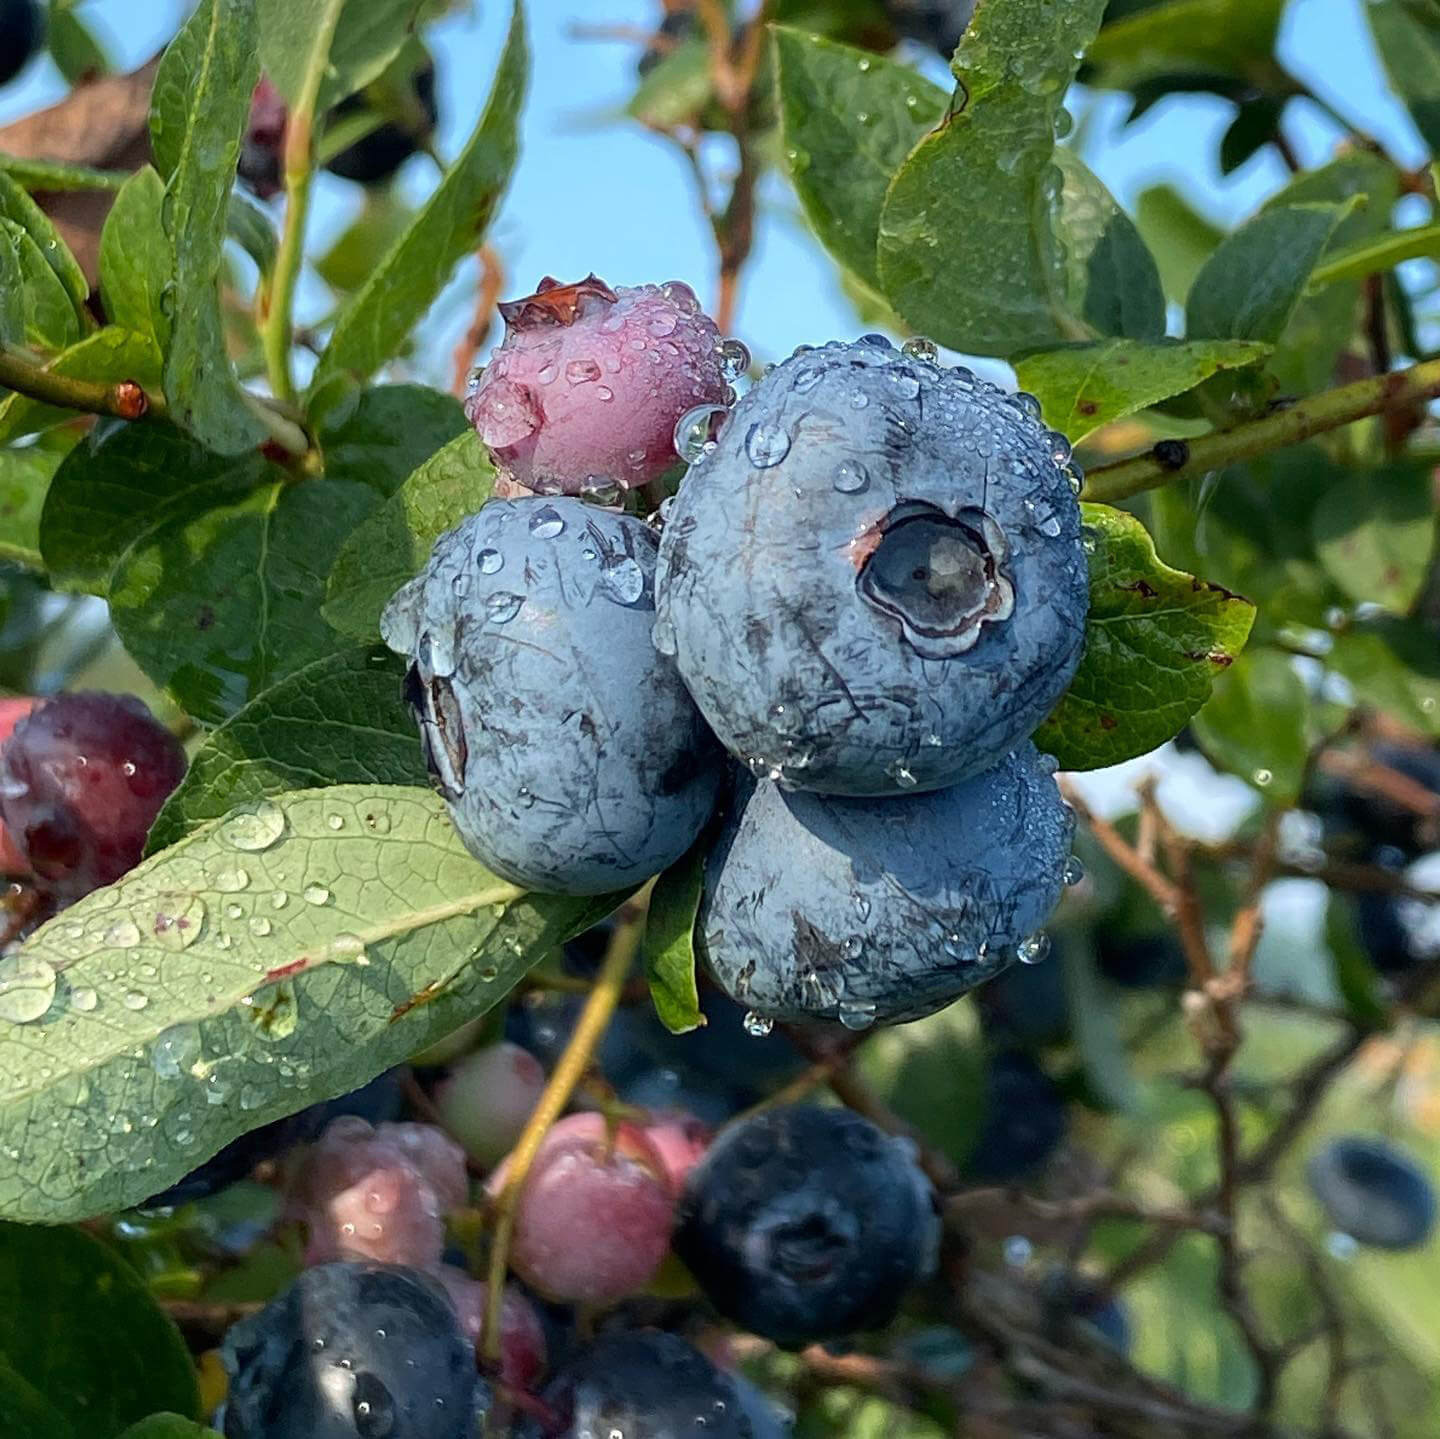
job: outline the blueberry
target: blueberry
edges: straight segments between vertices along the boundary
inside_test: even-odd
[[[1358,938],[1377,973],[1397,979],[1434,960],[1440,951],[1440,903],[1377,891],[1365,891],[1354,896]],[[1436,856],[1432,855],[1417,863],[1406,877],[1418,888],[1429,889],[1437,878]],[[1406,869],[1401,850],[1383,846],[1369,857],[1369,863],[1403,874]]]
[[[609,1333],[573,1356],[542,1391],[543,1402],[561,1418],[563,1429],[545,1428],[544,1439],[586,1439],[590,1436],[623,1435],[625,1439],[692,1439],[701,1433],[708,1439],[770,1439],[770,1433],[756,1428],[745,1412],[733,1382],[698,1351],[678,1336],[656,1330]],[[517,1428],[518,1439],[538,1439],[542,1432],[529,1420]]]
[[[1094,1329],[1112,1348],[1127,1356],[1134,1346],[1130,1311],[1124,1300],[1106,1290],[1094,1280],[1082,1274],[1057,1269],[1047,1276],[1042,1292],[1051,1320],[1055,1322],[1057,1342],[1063,1342],[1063,1320],[1076,1317]]]
[[[786,792],[766,781],[739,795],[707,863],[698,930],[710,972],[731,997],[765,1016],[788,1019],[836,1018],[853,1027],[919,1017],[942,1007],[1005,967],[1044,925],[1060,896],[1074,822],[1045,759],[1028,742],[991,770],[944,790],[903,797],[866,800]]]
[[[418,141],[424,142],[432,134],[438,119],[435,66],[428,58],[409,80],[410,106],[414,112],[413,123],[409,128],[388,120],[337,154],[326,163],[326,168],[340,177],[368,185],[386,182],[416,150]],[[369,107],[361,94],[354,94],[341,101],[333,112],[332,123],[363,112]]]
[[[1084,641],[1089,581],[1066,443],[1037,423],[1032,403],[955,371],[864,341],[801,353],[775,368],[740,400],[721,429],[714,450],[691,467],[665,524],[658,575],[657,646],[673,654],[700,708],[724,744],[758,773],[818,792],[866,796],[939,788],[993,766],[1043,722],[1074,675]]]
[[[341,1262],[309,1269],[258,1314],[233,1326],[221,1352],[230,1381],[223,1431],[228,1439],[470,1439],[477,1401],[485,1393],[477,1378],[473,1349],[462,1336],[454,1309],[436,1281],[404,1267]]]
[[[0,0],[0,85],[6,84],[20,73],[39,47],[43,29],[40,9],[35,0]]]
[[[1120,987],[1132,989],[1177,987],[1185,982],[1187,966],[1183,950],[1175,936],[1166,932],[1143,933],[1116,931],[1102,925],[1095,933],[1096,961],[1098,971]]]
[[[1440,833],[1440,751],[1433,746],[1382,742],[1371,746],[1370,757],[1375,764],[1403,776],[1414,799],[1428,793],[1438,807],[1428,815],[1417,814],[1415,807],[1353,780],[1340,781],[1322,789],[1317,806],[1328,821],[1332,836],[1337,829],[1356,837],[1361,848],[1370,849],[1383,846],[1397,849],[1408,861],[1432,846]]]
[[[1427,1243],[1436,1223],[1436,1192],[1431,1178],[1410,1155],[1384,1139],[1348,1135],[1334,1140],[1308,1160],[1305,1177],[1333,1227],[1361,1244],[1391,1250],[1409,1250]]]
[[[1063,1138],[1068,1125],[1063,1095],[1053,1080],[1028,1055],[1018,1051],[1001,1051],[988,1061],[984,1086],[983,1119],[964,1168],[968,1177],[980,1183],[1010,1183],[1030,1175],[1048,1159]]]
[[[760,1112],[724,1131],[689,1177],[678,1212],[673,1247],[718,1311],[741,1326],[788,1348],[885,1325],[897,1311],[907,1289],[930,1274],[936,1262],[940,1230],[933,1190],[915,1163],[912,1148],[849,1110],[791,1106]]]
[[[407,693],[419,719],[428,763],[463,841],[493,871],[528,889],[596,895],[638,884],[683,855],[713,812],[723,761],[672,664],[651,645],[656,538],[642,521],[559,495],[550,499],[494,500],[437,541],[425,572],[392,598],[381,625],[391,647],[412,657]]]

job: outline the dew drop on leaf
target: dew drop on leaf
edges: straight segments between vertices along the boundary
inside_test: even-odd
[[[331,892],[324,886],[312,883],[306,886],[302,892],[305,902],[314,906],[324,906],[331,900]]]
[[[141,991],[132,989],[125,992],[122,996],[122,1004],[128,1009],[137,1012],[146,1008],[149,1002],[148,996]]]
[[[57,976],[53,967],[43,958],[21,953],[0,960],[0,1019],[22,1024],[38,1020],[48,1011],[54,1001],[57,985]]]
[[[222,837],[233,847],[242,851],[257,852],[270,848],[283,836],[286,822],[283,811],[271,801],[265,800],[248,809],[232,814],[221,826]]]
[[[140,930],[133,920],[126,918],[115,922],[108,927],[103,936],[104,943],[111,948],[126,949],[137,947],[141,940]]]

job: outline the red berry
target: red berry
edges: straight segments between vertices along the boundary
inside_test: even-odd
[[[293,1207],[308,1229],[307,1264],[361,1258],[427,1269],[438,1267],[445,1243],[444,1215],[466,1202],[467,1190],[463,1152],[436,1127],[409,1123],[383,1123],[375,1129],[362,1119],[348,1115],[331,1122],[311,1152],[297,1183]]]
[[[498,1163],[515,1143],[539,1100],[545,1084],[544,1068],[532,1054],[512,1042],[501,1041],[476,1051],[455,1064],[447,1077],[436,1087],[433,1098],[440,1122],[478,1164],[488,1168]]]
[[[678,1112],[656,1113],[644,1126],[644,1133],[658,1155],[674,1192],[679,1194],[689,1173],[705,1154],[713,1138],[713,1130],[693,1116]]]
[[[559,1120],[543,1141],[521,1189],[510,1258],[515,1272],[543,1296],[562,1301],[605,1305],[643,1288],[654,1276],[667,1253],[675,1201],[661,1157],[640,1128],[623,1123],[611,1134],[602,1115],[582,1112]],[[508,1160],[487,1182],[492,1193],[498,1193],[507,1178]]]
[[[23,876],[29,874],[29,865],[25,856],[12,839],[8,829],[0,822],[0,873],[11,876]],[[37,701],[31,697],[0,698],[0,744],[7,740],[20,720],[30,713]]]
[[[39,705],[18,722],[0,752],[0,817],[46,895],[65,904],[121,877],[140,860],[148,830],[163,803],[184,775],[186,762],[180,743],[133,696],[85,692],[65,694]]]
[[[696,405],[723,403],[727,387],[717,351],[718,332],[687,286],[678,282],[612,290],[594,275],[571,286],[543,279],[536,294],[500,306],[507,328],[504,342],[491,359],[467,405],[467,414],[493,455],[505,485],[497,493],[529,492],[578,494],[587,488],[633,488],[647,483],[675,464],[674,433],[677,420]]]
[[[544,1328],[535,1306],[516,1288],[506,1285],[502,1302],[501,1325],[500,1378],[507,1385],[520,1390],[530,1390],[546,1366],[547,1348]],[[436,1274],[449,1295],[460,1322],[461,1331],[478,1349],[482,1339],[489,1288],[487,1283],[474,1279],[455,1266],[443,1265]]]

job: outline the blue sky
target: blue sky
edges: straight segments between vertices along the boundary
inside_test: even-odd
[[[684,164],[667,144],[618,116],[634,82],[635,46],[580,38],[575,24],[648,27],[658,12],[657,0],[530,0],[530,29],[537,63],[525,119],[522,161],[492,236],[505,261],[508,294],[524,293],[544,273],[575,279],[593,270],[612,283],[687,278],[705,299],[712,295],[713,255]],[[1126,205],[1146,186],[1168,178],[1221,223],[1233,223],[1285,180],[1283,166],[1268,149],[1226,180],[1213,159],[1232,110],[1224,101],[1186,97],[1164,103],[1123,135],[1117,126],[1125,102],[1106,96],[1077,96],[1074,103],[1099,109],[1087,132],[1086,157]],[[857,324],[838,292],[829,262],[803,231],[785,183],[773,176],[764,188],[757,246],[742,294],[737,331],[759,358],[775,358],[799,344],[854,333]],[[1406,164],[1420,163],[1425,150],[1404,112],[1388,95],[1362,13],[1362,0],[1292,0],[1283,28],[1282,56],[1296,74],[1379,137]],[[443,151],[454,152],[482,107],[508,15],[500,0],[484,2],[432,28],[441,76]],[[81,0],[79,7],[120,66],[138,64],[166,40],[188,8],[187,0]],[[468,322],[468,305],[457,287],[438,310],[416,363],[422,378],[448,384],[451,347]],[[1296,101],[1287,114],[1287,129],[1306,162],[1320,161],[1333,149],[1339,132],[1311,106]],[[0,122],[61,94],[60,79],[46,61],[0,95]],[[339,231],[357,204],[354,188],[325,176],[316,194],[316,238]],[[403,181],[420,194],[434,174],[423,159],[413,162]],[[324,297],[316,286],[303,296],[311,313],[323,311]],[[943,65],[915,52],[933,77],[943,79]]]

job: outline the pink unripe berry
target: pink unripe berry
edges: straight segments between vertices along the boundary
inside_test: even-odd
[[[500,1356],[500,1380],[512,1388],[529,1391],[544,1369],[547,1355],[545,1332],[536,1307],[516,1288],[507,1285],[502,1298]],[[443,1265],[436,1274],[449,1296],[458,1316],[462,1333],[479,1349],[483,1336],[489,1289],[487,1282],[474,1279],[453,1265]]]
[[[573,285],[562,285],[547,276],[534,295],[499,306],[507,331],[467,404],[467,414],[491,452],[504,483],[496,492],[577,493],[642,486],[676,463],[673,432],[680,417],[699,404],[722,404],[728,387],[717,352],[718,332],[684,283],[611,288],[593,275]]]
[[[600,1114],[580,1113],[559,1120],[543,1141],[521,1189],[510,1258],[513,1269],[534,1289],[552,1300],[607,1305],[641,1289],[653,1279],[667,1252],[673,1220],[674,1196],[661,1158],[640,1128],[622,1122],[612,1134]],[[508,1160],[486,1183],[491,1193],[498,1193],[507,1180]]]
[[[29,864],[23,852],[15,843],[4,824],[0,821],[0,873],[11,876],[23,876],[29,874]],[[38,701],[30,697],[0,698],[0,744],[7,740],[17,724],[27,715]]]
[[[361,1258],[431,1270],[439,1264],[445,1242],[444,1215],[466,1202],[467,1190],[463,1151],[434,1126],[405,1123],[382,1123],[377,1129],[355,1116],[333,1120],[309,1155],[296,1188],[293,1206],[308,1228],[307,1264]]]
[[[478,1164],[488,1169],[498,1163],[515,1143],[538,1102],[545,1085],[545,1073],[539,1061],[525,1049],[508,1041],[501,1041],[476,1051],[456,1063],[447,1077],[436,1086],[433,1099],[439,1119],[446,1130]]]
[[[694,1116],[678,1112],[655,1114],[643,1127],[643,1132],[660,1159],[673,1191],[678,1197],[690,1172],[704,1155],[713,1139],[713,1131]]]

